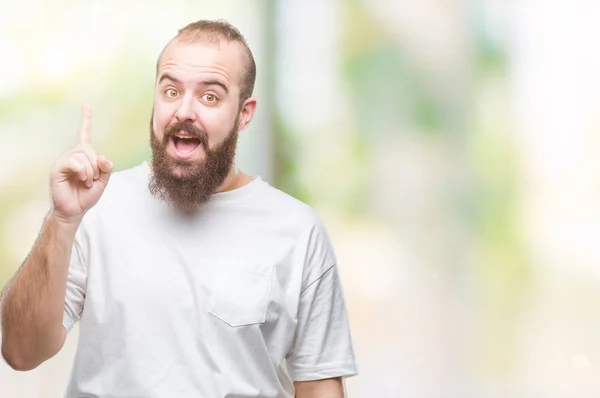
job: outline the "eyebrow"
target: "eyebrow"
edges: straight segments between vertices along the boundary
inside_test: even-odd
[[[210,86],[215,86],[215,85],[220,87],[225,91],[226,95],[229,91],[226,85],[220,81],[216,80],[207,80],[199,82],[199,85]]]
[[[177,83],[181,83],[179,80],[167,73],[164,73],[160,78],[158,82],[158,84],[160,84],[165,80],[170,80],[173,82]]]
[[[225,93],[229,93],[229,91],[226,85],[220,81],[216,80],[212,79],[214,80],[204,80],[199,82],[198,85],[209,86],[218,86],[222,88],[225,92]],[[171,75],[167,73],[164,73],[160,78],[157,84],[161,84],[164,80],[169,80],[175,83],[180,84],[182,82]]]

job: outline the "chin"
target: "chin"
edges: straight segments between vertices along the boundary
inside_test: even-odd
[[[204,167],[204,160],[188,161],[176,160],[175,165],[174,163],[170,169],[172,175],[177,178],[182,179],[189,177],[198,173],[198,171]]]

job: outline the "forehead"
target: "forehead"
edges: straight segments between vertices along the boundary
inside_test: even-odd
[[[208,75],[216,75],[232,85],[238,85],[244,72],[244,55],[242,46],[238,43],[221,40],[217,42],[190,42],[174,40],[165,49],[159,59],[157,73],[157,80],[163,74],[168,73],[173,75],[185,82],[199,80]]]

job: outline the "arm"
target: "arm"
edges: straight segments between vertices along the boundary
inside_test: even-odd
[[[82,120],[79,130],[77,145],[58,160],[53,168],[50,179],[52,202],[52,208],[45,220],[40,236],[30,254],[12,280],[3,291],[0,302],[2,315],[2,355],[9,365],[16,370],[31,370],[57,353],[63,345],[66,337],[66,332],[62,324],[70,257],[76,233],[85,213],[98,202],[108,182],[113,165],[105,157],[96,155],[90,143],[90,134],[91,113],[89,106],[83,105]]]
[[[334,378],[311,381],[307,381],[295,382],[295,398],[344,398],[344,392],[342,378],[338,377],[339,378]]]
[[[57,353],[64,344],[66,333],[62,323],[69,260],[77,226],[61,222],[51,211],[45,220],[40,237],[24,264],[4,290],[2,304],[2,323],[3,327],[2,354],[10,366],[17,370],[30,370]]]

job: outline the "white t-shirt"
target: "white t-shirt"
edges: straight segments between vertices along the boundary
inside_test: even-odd
[[[70,264],[63,323],[67,331],[80,321],[80,336],[74,365],[66,397],[142,398],[294,397],[293,382],[356,375],[355,361],[342,289],[331,244],[318,216],[310,207],[271,186],[259,177],[244,187],[232,191],[214,194],[199,212],[192,216],[180,215],[165,203],[155,200],[148,191],[149,164],[145,163],[114,174],[102,198],[86,215],[77,233]]]

